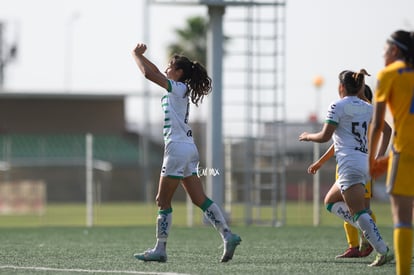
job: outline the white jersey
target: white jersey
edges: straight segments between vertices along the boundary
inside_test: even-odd
[[[164,141],[166,145],[171,142],[177,142],[194,143],[192,136],[192,131],[188,124],[189,110],[190,104],[188,96],[185,95],[187,91],[187,87],[185,83],[168,80],[169,88],[168,86],[167,94],[162,97],[161,102],[162,107],[164,112],[164,125],[163,129]]]
[[[367,133],[373,112],[373,106],[357,97],[358,96],[347,96],[331,104],[327,114],[325,122],[329,124],[333,124],[337,126],[333,136],[336,159],[338,164],[338,174],[342,174],[346,171],[347,174],[353,171],[364,174],[368,178],[368,160]]]

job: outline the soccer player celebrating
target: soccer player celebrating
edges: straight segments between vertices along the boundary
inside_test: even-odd
[[[154,248],[134,255],[138,260],[167,262],[166,244],[172,221],[172,209],[171,200],[180,182],[194,204],[201,208],[205,216],[219,232],[224,243],[224,251],[220,262],[226,262],[232,259],[236,248],[241,243],[241,238],[232,232],[227,224],[219,207],[205,195],[200,178],[197,175],[197,168],[199,161],[198,151],[194,142],[191,129],[188,124],[190,101],[197,106],[211,90],[211,80],[206,70],[199,62],[191,61],[186,57],[174,54],[165,71],[165,75],[151,62],[144,55],[147,48],[145,44],[138,44],[133,51],[133,56],[140,70],[146,78],[163,88],[166,93],[162,98],[161,103],[164,114],[164,141],[165,145],[164,156],[156,199],[159,208],[156,227],[156,235],[157,241]]]
[[[414,190],[412,175],[414,164],[414,33],[401,30],[392,33],[386,42],[384,53],[385,68],[380,71],[377,76],[378,82],[375,93],[374,110],[370,136],[369,153],[369,167],[372,177],[378,177],[388,169],[387,180],[387,191],[390,195],[391,205],[394,227],[394,248],[396,256],[396,275],[410,275],[412,256],[412,222]],[[393,117],[394,125],[394,136],[392,149],[389,158],[376,158],[376,153],[384,120],[387,104]]]

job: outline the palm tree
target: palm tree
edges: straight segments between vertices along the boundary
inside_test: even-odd
[[[207,39],[208,21],[203,17],[199,16],[195,16],[187,19],[187,25],[182,29],[174,29],[178,39],[177,43],[173,43],[168,46],[168,52],[169,56],[176,54],[183,54],[192,60],[196,60],[206,66],[207,43]]]

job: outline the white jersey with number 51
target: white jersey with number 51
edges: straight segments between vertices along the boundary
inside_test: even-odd
[[[357,163],[367,160],[367,154],[368,150],[367,141],[367,135],[368,129],[373,113],[373,106],[365,101],[355,96],[346,96],[330,105],[325,121],[326,123],[336,125],[336,129],[333,135],[335,153],[338,164],[340,166],[346,162]]]

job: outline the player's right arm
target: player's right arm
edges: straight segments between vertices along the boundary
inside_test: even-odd
[[[384,125],[382,131],[382,136],[379,150],[376,157],[384,156],[385,155],[391,138],[392,130],[391,126],[385,121],[384,120]]]
[[[371,176],[375,178],[379,174],[376,167],[378,164],[376,160],[376,156],[378,155],[378,149],[379,142],[381,135],[385,122],[384,120],[386,108],[386,102],[374,102],[374,110],[373,119],[371,123],[370,131],[369,144],[368,154],[369,158],[369,167]]]

